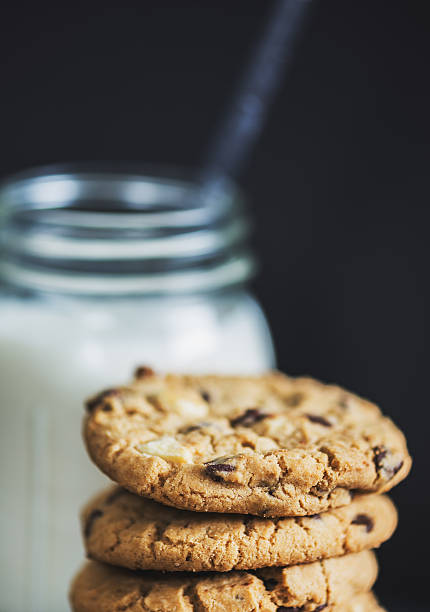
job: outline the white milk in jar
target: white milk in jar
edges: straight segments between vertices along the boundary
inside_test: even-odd
[[[2,545],[0,551],[0,611],[5,612],[62,612],[68,609],[67,594],[71,578],[84,557],[77,514],[85,501],[108,481],[89,461],[80,435],[84,398],[104,387],[128,381],[137,365],[146,364],[163,371],[257,373],[274,366],[273,348],[267,324],[259,305],[245,287],[253,272],[253,261],[247,246],[248,225],[239,195],[233,186],[201,207],[194,206],[199,189],[184,180],[148,177],[135,168],[49,168],[17,176],[3,186],[0,195],[2,261],[0,303],[0,524]]]

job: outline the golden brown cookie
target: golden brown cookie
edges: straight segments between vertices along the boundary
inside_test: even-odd
[[[312,563],[279,569],[275,568],[245,572],[236,571],[224,573],[198,574],[181,573],[169,574],[159,574],[152,572],[134,572],[94,562],[87,563],[72,583],[70,598],[74,612],[183,612],[285,612],[285,608],[301,611],[328,612],[334,610],[347,610],[352,598],[370,590],[377,576],[377,566],[374,554],[369,551]]]
[[[89,558],[132,569],[179,571],[229,571],[235,569],[245,570],[275,566],[293,565],[377,547],[391,536],[397,524],[397,514],[393,503],[385,496],[370,494],[356,496],[350,505],[310,517],[284,518],[265,518],[243,515],[227,515],[188,512],[161,505],[156,502],[132,494],[117,486],[99,495],[88,504],[81,517],[85,545]]]
[[[174,507],[197,511],[225,512],[271,516],[292,516],[309,515],[350,503],[350,490],[382,492],[390,489],[407,475],[411,464],[403,434],[376,406],[335,386],[329,386],[307,378],[294,379],[278,373],[252,378],[205,376],[158,376],[145,368],[130,386],[105,391],[88,402],[84,433],[89,453],[96,464],[115,481],[131,491]]]

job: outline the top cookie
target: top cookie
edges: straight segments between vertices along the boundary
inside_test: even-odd
[[[349,503],[351,490],[384,492],[390,489],[407,475],[411,464],[403,434],[375,405],[335,386],[325,385],[309,378],[291,378],[277,372],[258,377],[241,377],[156,375],[148,368],[140,368],[134,381],[130,385],[105,391],[88,401],[84,434],[89,454],[97,465],[114,480],[131,491],[169,505],[187,510],[253,514],[267,516],[301,516],[313,514]]]

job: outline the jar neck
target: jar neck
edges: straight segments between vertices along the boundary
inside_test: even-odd
[[[95,295],[115,295],[189,293],[212,291],[244,283],[253,274],[254,262],[247,244],[249,225],[238,190],[230,183],[221,191],[205,192],[196,184],[183,178],[145,173],[141,169],[86,165],[45,168],[16,176],[4,183],[0,191],[0,221],[1,273],[6,282],[31,290],[57,293]]]

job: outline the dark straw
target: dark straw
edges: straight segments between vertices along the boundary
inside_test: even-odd
[[[260,133],[271,102],[281,81],[281,75],[291,61],[296,40],[301,30],[304,18],[311,0],[277,0],[275,7],[246,72],[240,83],[232,104],[216,133],[214,140],[199,178],[203,188],[203,194],[222,189],[225,178],[235,178],[249,155],[253,145]]]

